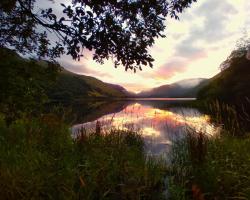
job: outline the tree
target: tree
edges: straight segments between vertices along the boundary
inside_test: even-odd
[[[242,37],[241,38],[237,40],[235,49],[234,49],[226,60],[222,62],[220,66],[220,70],[222,71],[230,67],[232,62],[236,59],[240,57],[247,56],[248,53],[250,49],[250,37],[249,37],[247,32],[244,32]]]
[[[116,67],[121,64],[127,69],[132,69],[136,71],[137,67],[141,70],[142,65],[148,65],[152,67],[153,58],[148,52],[148,48],[153,45],[155,38],[160,37],[164,37],[163,32],[165,28],[164,21],[167,16],[177,19],[179,14],[193,2],[197,0],[93,0],[72,0],[72,4],[67,6],[61,3],[62,9],[60,17],[53,13],[53,8],[34,10],[34,6],[37,0],[1,0],[0,5],[0,46],[11,47],[22,53],[35,53],[40,57],[49,57],[53,59],[65,53],[72,56],[73,59],[79,59],[83,54],[83,49],[94,50],[93,59],[101,63],[106,59],[113,58]],[[48,34],[52,33],[57,36],[57,40],[53,41],[49,39]],[[52,3],[54,0],[46,0]]]

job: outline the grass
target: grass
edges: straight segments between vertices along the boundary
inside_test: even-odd
[[[218,101],[203,102],[197,101],[193,106],[198,107],[211,115],[213,122],[220,125],[222,129],[220,134],[209,138],[204,134],[191,129],[187,129],[186,137],[183,139],[174,143],[171,155],[171,175],[169,180],[171,199],[193,199],[197,200],[210,199],[222,200],[227,199],[250,199],[250,138],[247,132],[247,126],[246,121],[249,120],[247,115],[244,116],[244,121],[240,120],[242,116],[234,107]]]
[[[63,123],[56,117],[50,114],[37,119],[30,120],[26,119],[18,120],[7,126],[2,116],[0,120],[0,195],[2,199],[82,199],[86,200],[105,199],[163,199],[164,181],[167,169],[164,162],[145,155],[143,140],[139,134],[131,131],[112,130],[102,133],[98,130],[95,133],[85,134],[83,129],[76,139],[72,139],[69,127]]]
[[[229,134],[233,136],[244,136],[245,133],[250,131],[250,118],[249,111],[250,101],[247,97],[245,101],[245,102],[241,104],[236,105],[232,104],[228,104],[217,99],[211,100],[199,100],[188,102],[186,102],[183,106],[196,108],[197,109],[210,116],[213,123],[220,125],[221,125],[224,130],[228,130],[224,134]]]
[[[172,196],[172,199],[217,199],[221,200],[228,199],[250,199],[250,137],[235,137],[229,134],[223,134],[218,137],[207,139],[204,135],[190,134],[183,140],[176,143],[173,148],[172,161],[172,175],[170,179],[170,192]]]
[[[211,138],[200,132],[196,132],[191,129],[187,129],[186,137],[175,142],[172,148],[170,163],[155,157],[151,157],[145,154],[143,138],[139,133],[131,130],[119,130],[115,129],[103,130],[97,123],[96,130],[90,133],[83,129],[79,130],[76,138],[72,138],[70,128],[63,121],[68,116],[59,116],[60,110],[54,110],[54,114],[46,114],[41,117],[30,119],[24,118],[7,125],[4,118],[0,115],[0,195],[2,199],[54,199],[113,200],[120,199],[129,200],[166,199],[166,189],[170,200],[192,199],[196,200],[211,199],[221,200],[228,199],[250,199],[250,137],[236,131],[243,131],[234,125],[238,123],[235,118],[235,111],[227,106],[216,105],[212,108],[218,124],[226,113],[231,113],[228,123],[234,128],[229,132],[230,126],[219,135]]]

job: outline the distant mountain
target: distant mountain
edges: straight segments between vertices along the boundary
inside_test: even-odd
[[[196,97],[199,90],[205,85],[206,85],[208,80],[206,79],[201,78],[197,78],[195,79],[187,79],[171,84],[163,85],[159,87],[154,88],[150,90],[141,92],[142,93],[137,94],[138,97],[142,97],[153,98],[153,97],[158,98],[194,98]]]
[[[109,85],[113,88],[121,92],[127,96],[127,97],[131,97],[136,95],[136,94],[125,89],[124,87],[120,86],[121,85],[106,83]]]

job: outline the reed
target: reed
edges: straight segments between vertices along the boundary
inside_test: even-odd
[[[172,196],[172,199],[193,199],[197,200],[208,199],[250,199],[250,139],[248,136],[242,137],[236,137],[224,130],[222,134],[213,138],[207,138],[199,133],[194,132],[190,133],[190,129],[186,138],[174,144],[171,162],[172,170],[170,181],[170,192]]]
[[[250,103],[250,101],[247,97],[246,100],[241,102],[242,103],[238,105],[234,105],[223,102],[217,100],[209,101],[199,101],[199,100],[191,104],[190,106],[196,107],[203,111],[204,112],[210,115],[213,122],[222,126],[222,128],[226,130],[225,134],[229,134],[233,136],[240,136],[240,137],[244,136],[247,131],[248,133],[250,129],[249,125],[250,119],[249,109]]]
[[[167,170],[166,165],[163,161],[146,155],[144,149],[144,144],[141,135],[135,132],[122,130],[102,130],[102,128],[97,126],[96,131],[87,134],[83,128],[77,138],[72,139],[69,127],[62,122],[57,117],[50,114],[38,119],[21,119],[7,126],[3,117],[0,117],[0,193],[1,199],[81,199],[85,200],[104,199],[163,199],[164,182]]]

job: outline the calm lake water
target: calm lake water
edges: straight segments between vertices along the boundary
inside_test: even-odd
[[[90,132],[95,130],[97,121],[101,124],[102,130],[108,130],[112,128],[127,130],[132,130],[139,131],[142,135],[145,141],[146,147],[145,149],[148,154],[159,155],[168,153],[173,142],[185,136],[187,128],[192,128],[198,132],[201,131],[211,136],[215,134],[219,131],[218,127],[211,123],[209,116],[201,113],[199,110],[181,106],[184,101],[189,101],[194,99],[166,99],[162,98],[160,99],[135,99],[128,101],[122,101],[95,103],[95,105],[101,105],[99,106],[92,106],[85,115],[82,123],[75,124],[72,128],[73,136],[76,136],[79,129],[84,128]]]

